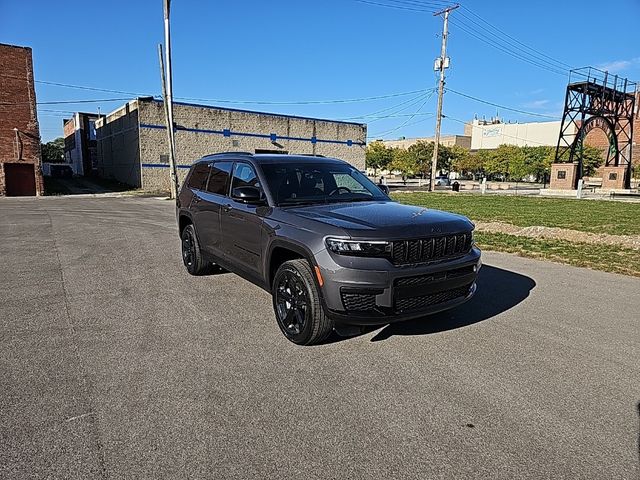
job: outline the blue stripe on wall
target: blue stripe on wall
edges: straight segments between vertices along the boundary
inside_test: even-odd
[[[329,143],[346,145],[350,147],[354,145],[364,146],[366,142],[357,142],[350,140],[343,141],[337,140],[321,139],[314,137],[306,138],[302,137],[280,136],[272,133],[268,134],[253,133],[247,132],[235,132],[227,129],[223,130],[214,130],[200,129],[181,127],[176,127],[176,131],[184,131],[197,133],[214,134],[222,135],[226,137],[231,136],[241,136],[259,138],[267,138],[274,142],[278,139],[297,141],[304,141],[312,143]],[[141,123],[140,128],[159,129],[166,129],[166,126]],[[145,164],[148,165],[163,165],[161,164]]]

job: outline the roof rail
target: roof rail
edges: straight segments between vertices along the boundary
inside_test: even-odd
[[[301,154],[297,154],[301,156],[306,156],[317,157],[326,158],[326,156],[321,154],[312,154],[305,153]]]
[[[230,154],[237,155],[248,155],[253,156],[254,154],[250,152],[236,151],[232,151],[228,152],[220,152],[206,155],[206,157],[216,156],[223,155],[232,155]]]

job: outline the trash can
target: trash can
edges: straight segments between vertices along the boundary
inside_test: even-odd
[[[455,181],[454,181],[452,185],[452,190],[455,192],[459,192],[460,188],[460,186],[459,182]]]

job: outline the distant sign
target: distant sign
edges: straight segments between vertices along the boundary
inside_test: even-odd
[[[482,137],[497,137],[501,135],[502,133],[502,128],[500,127],[493,127],[491,128],[483,129]]]

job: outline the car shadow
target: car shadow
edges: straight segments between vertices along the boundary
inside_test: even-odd
[[[371,342],[383,341],[393,336],[402,335],[421,335],[432,334],[465,327],[491,318],[514,307],[527,298],[536,285],[535,281],[528,276],[485,264],[479,272],[477,283],[477,291],[473,298],[464,304],[453,309],[409,321],[394,323],[385,326],[372,338]],[[327,341],[332,343],[354,337],[341,337],[334,333]],[[366,327],[358,336],[372,332],[381,327]]]
[[[477,283],[477,291],[473,298],[464,304],[456,308],[429,316],[409,321],[391,324],[387,326],[371,339],[372,342],[384,340],[395,335],[420,335],[437,333],[464,327],[489,319],[512,308],[527,298],[536,285],[535,281],[527,276],[489,265],[484,265],[479,273]]]

